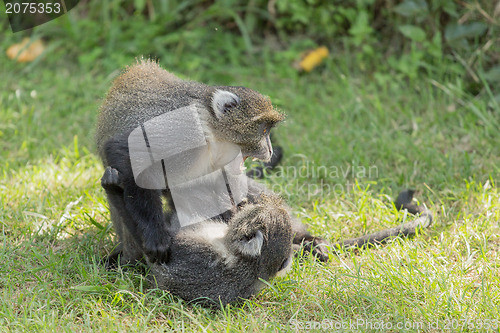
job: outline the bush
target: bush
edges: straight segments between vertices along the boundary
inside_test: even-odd
[[[100,59],[111,58],[115,67],[130,63],[130,58],[141,54],[170,59],[175,55],[180,58],[175,65],[191,69],[210,65],[214,60],[224,64],[245,64],[248,55],[260,54],[263,48],[271,48],[275,51],[285,51],[297,44],[304,46],[303,39],[336,50],[340,49],[353,54],[360,69],[374,72],[377,80],[407,79],[412,80],[423,73],[430,73],[442,76],[453,74],[463,77],[465,89],[475,94],[492,90],[500,101],[500,91],[496,90],[500,82],[500,45],[499,41],[500,23],[500,2],[489,1],[419,0],[406,0],[399,2],[376,0],[359,0],[351,2],[322,0],[292,0],[288,1],[264,0],[243,1],[238,0],[202,1],[133,0],[95,1],[82,1],[67,17],[54,24],[41,27],[36,31],[47,39],[68,38],[64,52],[75,55],[81,64],[94,64]],[[200,49],[206,57],[199,57]]]

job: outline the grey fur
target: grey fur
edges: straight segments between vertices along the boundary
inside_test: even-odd
[[[211,86],[196,82],[183,80],[161,68],[157,63],[151,60],[140,60],[137,64],[128,68],[126,72],[117,78],[108,93],[100,111],[97,124],[96,138],[98,151],[105,164],[104,145],[109,139],[117,135],[129,132],[149,120],[170,111],[191,105],[195,105],[208,113],[202,115],[217,141],[232,142],[240,146],[243,153],[248,156],[253,156],[253,152],[260,149],[258,145],[262,143],[260,138],[258,125],[261,121],[276,124],[285,117],[274,109],[269,99],[259,93],[245,87]],[[224,106],[224,100],[229,101],[227,93],[219,94],[223,90],[237,97],[238,102],[235,108],[221,119],[215,116],[212,107],[213,97],[225,97],[217,100],[216,105]]]
[[[280,198],[269,192],[250,197],[251,202],[244,203],[225,220],[213,219],[185,227],[180,228],[176,213],[171,213],[165,223],[170,224],[173,234],[170,250],[171,254],[169,262],[161,264],[147,261],[151,269],[150,278],[155,285],[189,301],[199,301],[206,305],[224,305],[252,296],[264,286],[261,279],[268,281],[276,275],[283,275],[291,267],[293,229],[292,224],[294,223],[286,207]],[[117,224],[117,232],[123,242],[120,255],[130,259],[141,260],[142,252],[121,222]],[[103,175],[102,183],[107,192],[123,190],[119,171],[108,167]],[[115,207],[111,205],[111,212],[114,219]]]
[[[153,262],[167,262],[172,232],[165,220],[165,214],[161,198],[166,197],[171,209],[175,209],[172,204],[170,192],[157,187],[140,186],[134,178],[131,162],[131,150],[127,140],[134,129],[139,129],[154,118],[176,110],[195,110],[198,114],[200,122],[207,144],[202,153],[193,155],[192,166],[186,170],[191,179],[217,171],[232,159],[239,150],[244,157],[250,156],[264,160],[270,160],[273,150],[269,139],[269,129],[283,119],[283,115],[274,109],[269,98],[245,87],[209,86],[201,83],[183,80],[161,68],[157,63],[151,60],[139,60],[135,65],[130,67],[114,81],[101,107],[97,122],[96,139],[97,149],[105,167],[110,167],[120,171],[124,177],[122,191],[107,191],[112,213],[112,218],[121,245],[117,249],[122,262],[133,262],[144,254]],[[144,172],[145,183],[149,184],[150,173]],[[157,163],[150,167],[162,172],[161,165]],[[122,251],[121,246],[128,248]],[[168,126],[163,130],[168,131]]]
[[[158,287],[165,289],[188,301],[199,301],[206,305],[223,305],[247,298],[258,292],[264,285],[260,279],[267,281],[288,268],[291,262],[292,250],[292,241],[291,220],[289,214],[277,198],[263,197],[258,203],[245,205],[231,218],[227,224],[221,221],[211,220],[181,229],[172,240],[171,249],[171,260],[165,264],[152,264],[151,275]]]

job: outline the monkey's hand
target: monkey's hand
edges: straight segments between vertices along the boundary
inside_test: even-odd
[[[300,247],[304,250],[302,251],[309,253],[317,258],[320,262],[329,262],[329,251],[328,249],[331,245],[325,240],[319,237],[312,237],[309,239],[303,239]],[[298,245],[297,243],[293,246]]]

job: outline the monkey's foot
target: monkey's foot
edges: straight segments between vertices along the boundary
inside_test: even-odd
[[[105,171],[101,179],[101,186],[106,190],[123,190],[122,183],[121,184],[120,174],[118,170],[109,166],[108,166]]]
[[[171,240],[171,236],[167,232],[163,232],[153,235],[155,236],[151,235],[148,239],[143,245],[143,250],[148,259],[152,263],[159,263],[157,264],[167,263],[169,259]]]

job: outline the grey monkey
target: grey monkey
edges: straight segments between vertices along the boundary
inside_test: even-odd
[[[115,80],[101,107],[97,122],[96,140],[98,152],[105,166],[121,172],[122,188],[106,190],[113,223],[118,236],[119,245],[109,259],[113,261],[120,257],[121,262],[136,262],[146,255],[150,262],[168,262],[169,250],[173,231],[166,221],[165,198],[171,211],[175,211],[169,186],[163,189],[147,189],[137,185],[132,168],[128,138],[135,129],[144,128],[144,124],[152,119],[183,108],[194,110],[198,114],[208,148],[205,153],[195,156],[193,167],[185,171],[193,177],[210,173],[225,165],[235,152],[241,150],[243,158],[252,157],[267,161],[272,157],[273,151],[270,139],[270,129],[284,119],[283,114],[274,109],[270,99],[248,88],[227,86],[209,86],[201,83],[183,80],[161,68],[156,62],[149,60],[141,60],[135,65],[130,67]],[[305,226],[300,223],[293,223],[292,230],[296,235],[293,241],[297,244],[306,242],[311,250],[322,260],[327,260],[326,248],[315,245],[326,243],[320,238],[314,237],[307,232]],[[260,187],[253,181],[248,183],[249,190],[256,194]]]
[[[245,205],[231,217],[227,223],[220,220],[209,220],[181,230],[173,237],[171,248],[171,260],[166,264],[152,264],[151,273],[158,287],[165,289],[186,300],[200,302],[205,305],[224,305],[248,298],[258,292],[264,285],[261,279],[268,281],[276,275],[283,276],[289,270],[292,260],[292,248],[296,251],[301,249],[296,244],[292,245],[292,226],[294,221],[290,216],[286,207],[281,200],[271,194],[267,193],[254,198],[254,202]],[[406,190],[401,192],[395,202],[397,209],[407,209],[411,214],[420,215],[415,219],[396,227],[343,241],[333,245],[343,247],[360,247],[384,242],[393,237],[413,235],[419,227],[428,227],[432,221],[431,211],[412,203],[414,190]],[[305,243],[305,251],[311,251],[312,242]],[[308,232],[303,228],[302,239]],[[326,247],[325,243],[317,246]],[[171,220],[176,220],[174,214]],[[322,253],[328,253],[324,248]]]
[[[284,275],[292,263],[292,234],[289,214],[277,198],[263,196],[258,203],[245,205],[231,217],[228,223],[215,219],[182,228],[172,239],[171,250],[171,258],[168,263],[151,265],[151,273],[158,287],[166,290],[188,301],[196,301],[208,305],[224,305],[246,299],[260,291],[265,285],[260,279],[267,281],[277,275]]]
[[[153,283],[188,301],[196,301],[206,305],[223,305],[247,298],[258,292],[264,285],[261,279],[267,281],[277,275],[283,275],[291,265],[292,249],[299,250],[298,241],[311,238],[303,224],[291,218],[288,209],[278,197],[266,189],[261,189],[249,194],[249,202],[241,206],[224,220],[222,216],[180,229],[175,226],[170,249],[171,257],[168,263],[149,263]],[[420,214],[416,219],[398,226],[364,236],[339,242],[335,246],[347,247],[369,245],[383,242],[391,237],[414,234],[418,227],[427,227],[432,221],[432,214],[426,209],[412,203],[414,191],[406,190],[399,195],[395,203],[398,209],[406,209],[413,214]],[[107,192],[123,190],[120,173],[115,169],[108,167],[102,178],[102,184]],[[170,225],[178,225],[176,213],[171,211],[165,222]],[[305,242],[305,251],[311,251],[312,242]],[[327,249],[322,249],[320,253],[327,255]],[[325,243],[318,243],[318,247],[326,247]],[[122,244],[132,246],[134,242]],[[291,245],[293,237],[296,244]],[[329,258],[318,258],[324,261]]]
[[[170,260],[166,263],[148,263],[151,269],[149,276],[153,283],[177,296],[189,301],[194,301],[210,306],[224,305],[248,298],[255,294],[265,286],[262,280],[268,281],[277,275],[283,275],[292,263],[292,230],[291,217],[280,198],[272,194],[262,194],[251,203],[244,203],[225,221],[222,217],[207,220],[199,223],[181,228],[174,227],[170,247]],[[107,167],[102,182],[107,191],[122,189],[121,176],[117,170]],[[175,212],[170,212],[165,223],[175,226],[179,224]]]

